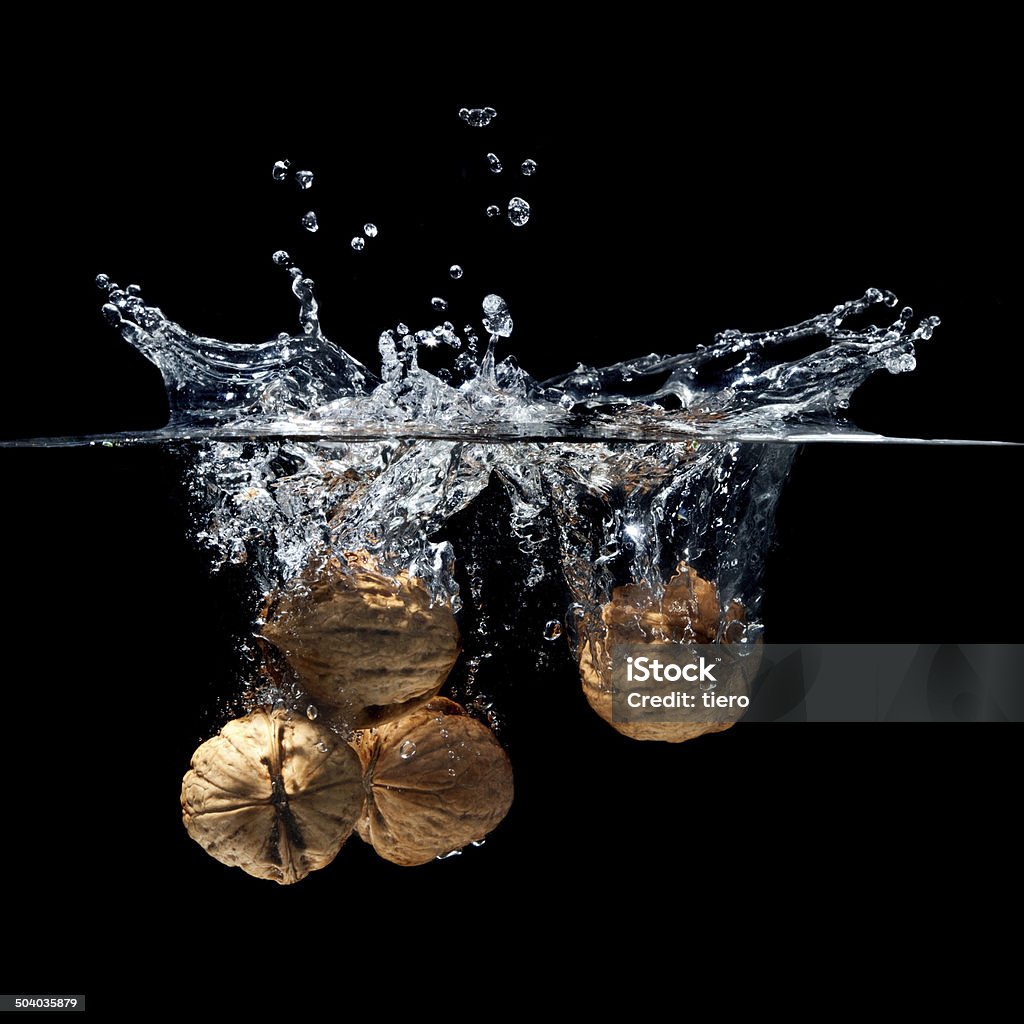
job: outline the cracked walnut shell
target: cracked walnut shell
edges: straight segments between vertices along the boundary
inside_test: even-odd
[[[359,761],[349,745],[323,727],[280,711],[257,710],[230,723],[196,750],[182,784],[181,801],[184,823],[191,837],[214,858],[254,876],[287,885],[330,863],[348,838],[361,811],[364,798]]]
[[[625,585],[613,589],[611,601],[601,606],[601,627],[588,637],[584,636],[579,657],[579,670],[584,694],[591,707],[620,733],[634,739],[677,743],[728,729],[734,721],[614,721],[611,647],[622,644],[694,644],[731,643],[745,618],[745,611],[738,602],[731,602],[723,615],[716,586],[701,577],[683,561],[666,585],[661,600],[653,604],[645,599],[646,589],[635,585]],[[750,697],[751,681],[760,660],[759,655],[751,654],[742,665],[732,665],[716,692],[721,694]]]
[[[361,551],[347,555],[345,563],[333,557],[322,567],[302,573],[270,598],[262,634],[281,654],[304,691],[321,712],[353,729],[401,716],[436,695],[460,655],[460,636],[450,605],[433,601],[423,581],[404,572],[393,578],[381,573],[372,557]]]
[[[505,752],[487,726],[467,715],[457,703],[438,697],[423,708],[397,720],[363,732],[354,744],[363,766],[367,798],[364,812],[356,826],[357,834],[387,860],[406,866],[420,865],[483,838],[505,817],[513,798],[512,767]]]

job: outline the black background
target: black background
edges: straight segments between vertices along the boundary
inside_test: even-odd
[[[454,324],[475,320],[486,292],[505,295],[517,324],[510,347],[536,376],[633,354],[689,349],[724,328],[758,329],[795,322],[877,285],[943,322],[912,375],[873,378],[851,410],[861,427],[902,436],[1020,439],[1018,389],[1022,367],[1014,311],[1008,105],[1001,80],[942,65],[935,75],[834,75],[829,68],[738,63],[722,78],[626,75],[595,85],[544,88],[527,73],[516,90],[474,83],[429,97],[399,60],[387,88],[371,73],[328,92],[265,74],[259,82],[176,81],[174,89],[86,77],[74,95],[19,104],[8,121],[17,167],[6,299],[9,321],[0,426],[5,437],[153,428],[167,416],[158,373],[101,322],[95,273],[142,284],[145,296],[190,329],[234,341],[259,340],[295,325],[294,302],[270,252],[285,247],[317,281],[327,335],[374,366],[377,333],[398,321],[431,326],[430,296],[446,295]],[[949,877],[1005,840],[1013,748],[1004,728],[749,726],[678,747],[629,742],[588,713],[561,644],[537,658],[534,637],[565,599],[556,587],[519,609],[511,549],[488,591],[492,620],[513,625],[480,678],[502,696],[518,791],[511,815],[484,847],[421,869],[394,868],[353,839],[330,868],[284,890],[211,861],[181,829],[177,791],[193,747],[217,727],[216,704],[231,682],[231,638],[245,627],[235,579],[209,579],[203,557],[187,544],[175,459],[157,450],[5,451],[10,787],[17,813],[9,815],[5,864],[22,936],[7,987],[67,985],[107,998],[125,977],[171,983],[188,1000],[194,963],[215,960],[222,987],[311,950],[340,966],[356,947],[422,962],[425,943],[459,975],[495,970],[486,953],[517,928],[533,936],[520,963],[536,965],[565,937],[602,951],[614,936],[714,919],[714,909],[758,897],[766,907],[888,897],[928,905],[968,895]],[[1021,468],[1015,450],[825,447],[802,453],[780,504],[778,545],[766,574],[763,619],[777,642],[1018,640],[1019,510],[1010,488]],[[524,195],[535,209],[526,229],[484,218],[486,204]],[[284,155],[317,175],[310,192],[271,182],[270,165]],[[493,104],[500,116],[487,130],[461,124],[459,106]],[[365,220],[381,229],[359,254],[348,243]],[[317,209],[322,229],[314,237],[297,227],[306,208]],[[153,951],[156,935],[182,951],[179,962]],[[486,170],[488,149],[505,161],[500,177]],[[516,171],[526,156],[540,165],[533,179]],[[113,941],[96,941],[97,921],[107,922]],[[307,962],[311,985],[331,980]]]

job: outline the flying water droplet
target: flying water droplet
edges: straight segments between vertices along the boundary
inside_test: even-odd
[[[378,235],[378,230],[376,225],[372,223],[365,223],[363,229],[364,233],[367,238],[374,238]]]
[[[485,845],[486,839],[479,839],[481,840],[474,841],[470,844],[474,847],[481,847]]]
[[[399,337],[403,337],[410,333],[409,327],[404,323],[397,324],[395,329],[396,333]]]
[[[290,160],[279,160],[274,163],[272,170],[272,176],[275,181],[282,181],[286,180],[290,166]]]
[[[531,176],[537,171],[537,163],[532,159],[525,159],[520,166],[521,173],[526,176]]]
[[[457,773],[455,767],[448,767],[447,774],[452,777],[455,777]]]
[[[449,274],[452,279],[457,280],[461,278],[464,272],[462,267],[457,264],[453,264],[449,270]]]
[[[108,275],[104,274],[99,274],[95,279],[95,284],[98,289],[105,290],[109,288],[110,284],[110,279]]]
[[[435,297],[431,299],[431,306],[438,311],[443,311],[447,309],[448,305],[447,301],[440,297]]]
[[[483,127],[489,125],[497,115],[497,111],[493,108],[489,107],[481,108],[466,108],[464,107],[459,109],[459,117],[466,123],[475,127]]]
[[[314,233],[319,230],[319,226],[316,215],[314,211],[308,211],[301,219],[301,224],[309,232]]]
[[[365,239],[359,236],[352,237],[351,244],[352,250],[361,251],[365,248]]]
[[[462,854],[462,849],[457,849],[448,852],[444,854],[441,854],[436,857],[437,860],[445,860]]]
[[[544,639],[551,641],[558,639],[562,634],[562,624],[557,620],[553,619],[548,621],[545,625],[543,632]]]
[[[112,326],[116,326],[120,324],[122,319],[120,311],[113,303],[106,303],[101,308],[101,313],[108,324]]]
[[[491,173],[498,174],[502,172],[503,166],[498,156],[492,152],[486,154],[489,169]]]
[[[272,259],[275,265],[286,267],[291,266],[291,258],[289,253],[283,249],[273,252]]]
[[[509,337],[513,329],[513,323],[506,302],[500,295],[490,294],[483,301],[482,306],[484,313],[483,325],[490,334],[502,337]]]
[[[411,759],[416,753],[417,748],[415,742],[406,739],[401,745],[399,749],[400,757],[404,760]]]
[[[314,173],[308,170],[300,170],[295,173],[295,181],[301,190],[307,190],[312,186],[314,179]]]
[[[323,741],[319,741],[316,745],[317,750],[323,753],[329,753],[329,747]]]
[[[492,218],[496,217],[500,215],[500,208],[496,205],[491,204],[487,207],[485,212],[488,217]]]
[[[306,708],[306,715],[308,719],[312,721],[316,719],[319,713],[317,707],[311,704]]]
[[[528,203],[523,199],[519,197],[514,197],[509,201],[508,208],[508,220],[515,226],[524,226],[530,219],[531,209]]]

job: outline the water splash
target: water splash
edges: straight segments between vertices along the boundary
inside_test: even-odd
[[[491,123],[497,115],[497,111],[494,108],[488,107],[482,108],[461,108],[459,111],[459,118],[471,126],[478,127],[485,127]]]
[[[508,208],[508,220],[515,226],[520,227],[525,225],[529,221],[531,213],[530,205],[523,199],[519,197],[514,197],[509,201]]]

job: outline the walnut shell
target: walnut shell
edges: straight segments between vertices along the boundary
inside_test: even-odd
[[[278,650],[297,677],[298,683],[321,712],[350,728],[359,728],[397,717],[427,702],[440,688],[460,654],[460,636],[450,605],[433,602],[423,581],[404,572],[393,578],[380,573],[371,557],[363,552],[348,555],[345,564],[336,558],[291,580],[280,592],[270,598],[262,635]]]
[[[397,720],[359,734],[355,745],[364,769],[364,783],[368,796],[363,814],[356,826],[357,834],[387,860],[407,867],[426,863],[443,854],[483,839],[506,815],[513,799],[512,767],[505,752],[486,725],[468,716],[457,703],[438,697],[423,708]]]
[[[190,836],[214,858],[254,876],[288,885],[331,862],[351,832],[364,804],[360,764],[351,747],[330,731],[303,718],[287,716],[285,712],[259,710],[225,725],[221,732],[197,748],[182,783],[181,800],[184,824]]]
[[[619,644],[639,643],[660,644],[680,643],[709,644],[718,642],[721,626],[721,643],[733,642],[728,624],[745,620],[745,610],[733,601],[722,615],[716,586],[699,576],[683,562],[666,585],[662,599],[653,605],[644,602],[644,589],[636,585],[624,585],[613,590],[611,601],[600,608],[604,630],[583,638],[579,659],[579,669],[584,695],[592,708],[620,733],[634,739],[678,743],[730,728],[733,722],[669,722],[647,721],[626,722],[613,720],[611,646]],[[733,665],[718,687],[717,693],[750,696],[750,685],[760,660],[759,654],[751,654],[742,665]]]

